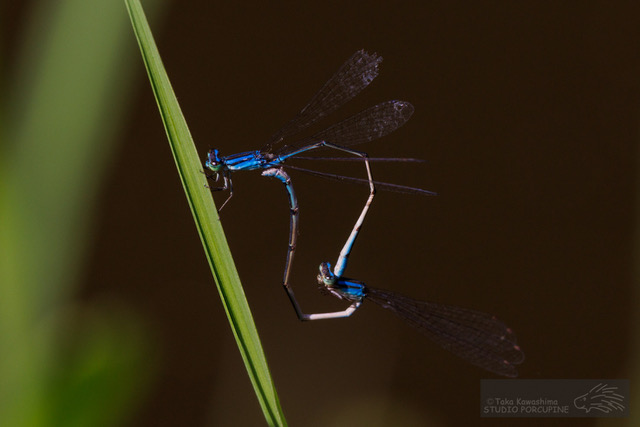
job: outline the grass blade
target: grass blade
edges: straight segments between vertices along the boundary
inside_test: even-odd
[[[287,425],[285,421],[255,326],[215,207],[209,190],[205,188],[206,180],[201,172],[202,166],[185,120],[181,111],[165,70],[139,0],[125,0],[143,58],[166,131],[182,183],[218,289],[233,332],[252,383],[267,421],[271,425]]]

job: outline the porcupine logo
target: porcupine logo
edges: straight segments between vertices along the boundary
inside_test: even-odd
[[[624,411],[624,405],[621,403],[624,401],[624,397],[616,392],[618,388],[607,384],[600,383],[594,387],[585,394],[574,399],[574,404],[576,408],[583,409],[588,413],[592,410],[596,410],[605,413],[609,413],[616,410]]]

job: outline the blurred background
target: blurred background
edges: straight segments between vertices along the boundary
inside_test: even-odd
[[[431,198],[379,192],[351,258],[347,274],[370,285],[421,298],[494,313],[516,331],[526,356],[519,378],[626,378],[638,379],[638,246],[636,193],[640,131],[640,13],[624,3],[457,2],[302,2],[227,4],[143,0],[165,66],[202,157],[213,147],[225,155],[260,148],[270,135],[295,114],[351,54],[362,47],[385,58],[376,82],[323,125],[390,98],[411,101],[417,110],[406,126],[382,140],[358,147],[373,156],[417,157],[428,161],[418,165],[374,164],[375,179],[433,190],[441,195]],[[0,197],[0,425],[263,426],[264,420],[218,297],[180,182],[123,1],[33,1],[3,3]],[[456,358],[377,306],[366,304],[351,319],[299,323],[281,286],[288,234],[288,205],[281,184],[250,172],[234,174],[235,196],[220,214],[289,424],[296,426],[406,426],[539,425],[540,419],[479,419],[480,379],[495,377]],[[320,261],[334,262],[367,196],[367,189],[296,174],[294,178],[301,208],[301,230],[292,281],[304,311],[340,310],[345,304],[318,294],[315,278]],[[544,419],[545,425],[631,425],[633,419],[603,422],[593,419]],[[304,163],[317,169],[335,171],[331,165]],[[227,194],[214,194],[218,207]]]

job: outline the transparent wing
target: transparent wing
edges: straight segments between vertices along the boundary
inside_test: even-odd
[[[415,300],[393,292],[368,287],[366,298],[385,308],[390,310],[446,349],[475,365],[494,373],[509,377],[517,377],[517,370],[515,366],[523,362],[524,354],[517,344],[514,332],[503,323],[489,314],[457,307]]]
[[[383,59],[376,54],[371,54],[361,50],[351,56],[314,96],[302,110],[271,137],[261,151],[265,152],[270,150],[272,145],[281,140],[297,133],[336,110],[354,97],[372,82],[378,74],[378,65]]]
[[[394,131],[406,123],[414,112],[413,104],[403,101],[394,100],[382,103],[369,108],[334,125],[312,136],[282,147],[274,154],[285,154],[301,147],[305,147],[321,141],[343,146],[352,146],[380,138]]]
[[[293,166],[288,163],[284,165],[286,169],[293,169],[307,174],[324,178],[336,181],[352,183],[364,185],[369,185],[369,181],[365,179],[346,176],[329,173],[321,172]],[[428,196],[436,196],[438,193],[418,188],[383,182],[373,181],[377,190],[389,191],[398,193],[413,194]],[[376,159],[385,161],[402,160],[404,159]]]
[[[365,158],[359,157],[320,157],[310,156],[306,157],[297,155],[293,158],[296,160],[304,160],[325,161],[329,161],[333,162],[337,161],[352,162],[363,162]],[[376,157],[367,157],[368,162],[385,162],[408,163],[426,163],[427,161],[423,159],[413,158],[409,158],[401,157],[403,158],[385,157],[380,158]]]

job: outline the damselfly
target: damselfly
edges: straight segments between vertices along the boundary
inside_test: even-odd
[[[321,263],[317,280],[322,289],[338,298],[351,303],[347,309],[334,312],[307,314],[303,313],[295,297],[289,281],[294,250],[297,241],[299,212],[296,195],[288,175],[280,167],[264,170],[263,175],[276,178],[285,184],[289,200],[291,214],[290,219],[289,249],[287,255],[283,283],[300,320],[317,320],[347,317],[353,314],[365,300],[369,300],[391,311],[444,348],[475,365],[493,373],[509,377],[517,377],[516,366],[524,361],[524,354],[517,344],[515,333],[508,327],[494,316],[478,311],[431,302],[419,301],[394,292],[374,288],[343,276],[349,256],[369,208],[368,203],[363,209],[350,235],[341,251],[333,272],[328,262]]]
[[[287,173],[281,168],[270,168],[263,171],[261,175],[275,178],[279,180],[284,184],[288,195],[290,211],[290,220],[289,241],[285,265],[283,281],[283,286],[290,300],[299,319],[303,321],[324,318],[323,315],[314,314],[310,315],[303,313],[293,291],[290,282],[290,278],[293,260],[297,243],[299,210],[297,199],[291,180]],[[346,268],[346,263],[354,243],[358,235],[370,206],[372,197],[370,196],[355,224],[347,242],[340,253],[340,257],[335,270],[341,272]]]
[[[430,195],[435,193],[420,189],[383,183],[374,183],[371,173],[367,154],[347,147],[377,139],[390,133],[403,125],[413,115],[414,109],[410,103],[397,100],[389,101],[376,105],[338,123],[310,137],[288,142],[290,138],[339,108],[369,85],[378,74],[378,66],[383,58],[360,50],[351,56],[299,113],[272,136],[260,150],[245,152],[223,157],[217,149],[210,150],[204,165],[212,174],[207,176],[217,182],[222,178],[223,186],[210,188],[214,190],[229,190],[229,195],[220,209],[224,207],[233,195],[232,173],[241,170],[267,169],[275,167],[282,167],[287,159],[323,147],[351,154],[364,161],[366,169],[371,199],[375,191],[374,184],[382,189]],[[313,174],[349,181],[363,181],[356,178],[343,177],[314,171],[308,171]],[[375,159],[382,160],[410,161],[415,159]]]
[[[351,315],[366,300],[372,301],[382,307],[391,311],[444,348],[473,364],[493,373],[509,377],[517,377],[516,366],[524,361],[524,354],[517,344],[515,332],[494,316],[478,311],[426,301],[419,301],[397,293],[368,286],[362,282],[339,276],[331,272],[330,264],[322,262],[318,276],[318,282],[326,291],[339,298],[352,303],[347,310],[338,312],[310,315],[308,320],[345,317]]]

